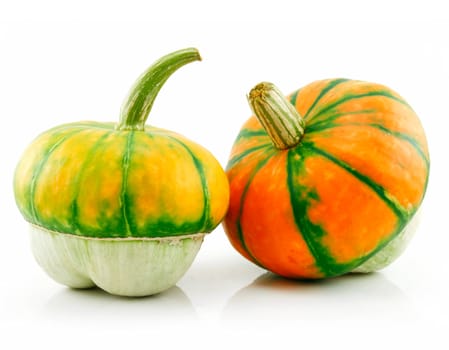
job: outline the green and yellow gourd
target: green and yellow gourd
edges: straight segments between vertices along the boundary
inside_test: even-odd
[[[32,250],[38,262],[48,274],[58,282],[74,288],[87,288],[96,285],[112,294],[132,296],[142,296],[160,292],[174,285],[188,269],[199,250],[205,234],[212,231],[221,221],[227,210],[229,193],[229,186],[223,169],[210,152],[179,134],[145,124],[154,100],[161,87],[171,74],[183,65],[200,59],[197,49],[185,49],[170,54],[155,62],[137,81],[122,108],[119,124],[89,121],[60,125],[41,134],[26,149],[15,171],[14,188],[17,205],[24,217],[31,225]]]

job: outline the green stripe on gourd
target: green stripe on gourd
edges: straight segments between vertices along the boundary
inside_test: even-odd
[[[297,90],[291,95],[290,99],[290,103],[294,106],[296,106],[296,103],[298,95],[300,91],[301,90]]]
[[[309,218],[308,210],[311,204],[310,200],[319,201],[318,194],[313,190],[299,184],[297,181],[305,172],[304,165],[307,157],[313,155],[308,149],[300,147],[288,150],[287,167],[287,184],[290,195],[290,199],[295,221],[299,231],[316,261],[317,268],[326,276],[338,275],[348,271],[359,264],[358,259],[352,262],[343,264],[337,263],[331,252],[322,244],[321,239],[326,236],[326,231],[319,225],[311,222]],[[299,155],[300,162],[296,161]]]
[[[351,174],[361,182],[370,188],[374,192],[375,192],[380,199],[391,208],[401,222],[408,219],[409,214],[410,215],[409,211],[402,207],[392,195],[388,193],[385,189],[374,181],[368,176],[364,175],[341,160],[326,152],[322,150],[317,148],[311,143],[303,143],[301,147],[310,151],[315,154],[320,155]]]
[[[235,142],[239,142],[242,139],[257,137],[268,137],[268,136],[267,132],[263,129],[254,130],[248,129],[243,129],[238,135],[235,141]]]
[[[343,104],[344,103],[359,99],[370,97],[374,97],[378,96],[393,100],[411,109],[407,102],[397,96],[393,95],[391,92],[384,90],[380,90],[376,91],[372,91],[364,93],[356,94],[349,93],[345,95],[336,101],[324,105],[324,107],[311,115],[310,115],[308,120],[310,120],[309,125],[312,125],[323,118],[328,116],[325,114],[330,111],[335,111],[335,108]]]
[[[340,78],[332,80],[320,91],[320,93],[313,102],[308,109],[304,115],[304,119],[308,118],[311,112],[324,96],[334,88],[340,84],[348,81],[348,79]]]
[[[104,147],[105,141],[110,135],[110,133],[106,133],[100,137],[93,145],[86,157],[84,161],[83,168],[75,175],[76,179],[74,181],[74,192],[72,204],[72,215],[70,220],[71,222],[73,232],[81,233],[84,230],[80,230],[79,224],[78,217],[79,206],[77,200],[79,195],[80,189],[80,183],[82,180],[83,175],[86,168],[93,164],[94,157],[97,152],[99,148]]]
[[[242,229],[241,221],[243,214],[245,203],[246,196],[253,180],[257,174],[267,163],[270,159],[270,155],[268,153],[267,156],[259,161],[249,176],[242,193],[240,203],[239,209],[238,216],[236,220],[237,226],[238,237],[241,243],[242,247],[248,255],[253,261],[255,263],[260,267],[265,268],[261,262],[255,257],[248,247],[245,241],[243,227]]]
[[[326,119],[317,121],[312,120],[307,124],[306,129],[308,134],[311,133],[327,129],[327,128],[331,128],[336,125],[334,121],[341,117],[352,115],[369,115],[377,113],[374,109],[363,109],[359,110],[347,112],[339,112],[326,116]]]
[[[330,120],[329,122],[318,123],[310,127],[306,128],[308,134],[322,131],[327,129],[331,129],[341,127],[358,127],[356,126],[365,127],[371,127],[402,140],[410,144],[421,157],[425,163],[428,169],[430,165],[430,162],[427,156],[422,149],[417,140],[403,132],[392,131],[380,124],[370,123],[358,123],[354,122],[346,123],[342,124],[334,123]],[[360,114],[357,112],[353,114]],[[345,115],[350,114],[349,112]]]
[[[127,138],[125,151],[123,153],[123,160],[122,164],[123,174],[122,187],[120,197],[122,205],[122,215],[124,223],[126,236],[132,236],[132,232],[128,218],[131,216],[130,209],[130,200],[127,194],[128,180],[128,174],[131,155],[131,151],[134,135],[134,130],[132,130],[127,133]]]
[[[233,167],[237,164],[243,159],[244,159],[251,154],[257,151],[266,149],[268,151],[273,149],[271,141],[270,143],[266,143],[259,145],[255,146],[244,151],[230,159],[227,166],[227,170],[231,169]]]
[[[210,230],[210,204],[209,197],[210,197],[207,180],[205,175],[205,171],[200,161],[184,142],[169,136],[165,136],[170,138],[173,142],[178,143],[181,147],[185,149],[190,156],[194,164],[201,182],[203,193],[203,205],[204,203],[203,213],[201,217],[198,221],[198,226],[197,231],[206,231]]]

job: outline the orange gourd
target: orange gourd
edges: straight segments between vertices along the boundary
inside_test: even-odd
[[[417,116],[408,103],[397,93],[382,85],[346,79],[332,79],[314,82],[293,93],[286,99],[272,83],[261,83],[252,90],[248,96],[254,115],[243,126],[233,146],[227,169],[231,192],[229,211],[224,221],[224,228],[230,241],[237,251],[251,261],[277,274],[292,278],[320,278],[336,276],[353,271],[367,272],[379,269],[391,263],[402,251],[411,233],[410,226],[424,197],[429,175],[429,155],[425,133]]]

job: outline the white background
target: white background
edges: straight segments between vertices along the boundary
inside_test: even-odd
[[[2,225],[0,251],[0,349],[15,349],[30,346],[49,349],[102,348],[107,349],[158,348],[198,348],[261,347],[373,349],[403,346],[440,349],[449,348],[449,230],[447,226],[448,171],[449,21],[441,2],[362,2],[306,5],[299,2],[247,2],[238,5],[190,2],[160,6],[129,1],[125,7],[116,1],[71,5],[49,1],[17,2],[11,3],[0,2],[0,109],[1,131],[0,212]],[[431,176],[424,204],[421,226],[406,252],[393,265],[378,273],[361,276],[347,276],[317,283],[293,282],[274,277],[243,259],[231,247],[221,227],[207,237],[193,265],[175,287],[157,296],[135,299],[114,297],[97,290],[75,291],[56,284],[37,266],[30,252],[26,225],[15,205],[12,190],[13,171],[23,149],[40,132],[62,123],[81,120],[115,121],[128,89],[140,73],[156,59],[169,52],[191,46],[200,50],[204,61],[187,65],[174,74],[163,88],[155,104],[148,123],[179,132],[208,148],[224,166],[234,139],[241,125],[250,114],[245,96],[252,86],[263,80],[272,81],[288,93],[316,79],[342,77],[380,82],[399,92],[416,110],[427,133],[431,155]]]

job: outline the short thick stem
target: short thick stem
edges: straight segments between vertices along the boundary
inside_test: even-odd
[[[273,83],[263,82],[254,87],[250,92],[248,96],[248,101],[253,112],[269,135],[274,145],[279,149],[286,149],[296,146],[300,141],[304,133],[305,124],[303,119],[295,108]]]
[[[120,115],[120,120],[117,129],[122,130],[143,130],[144,126],[156,97],[161,88],[168,78],[179,68],[186,64],[194,61],[201,60],[199,52],[194,48],[186,48],[188,49],[179,50],[162,57],[151,65],[136,81],[122,107]]]

